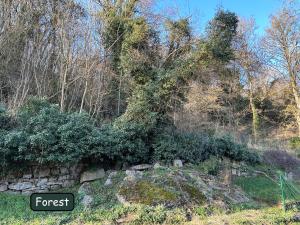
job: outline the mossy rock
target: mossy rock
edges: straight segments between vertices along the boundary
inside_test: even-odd
[[[148,181],[142,180],[144,181],[139,181],[135,183],[129,183],[122,185],[119,191],[119,194],[125,198],[127,202],[134,203],[139,203],[147,205],[168,204],[172,203],[177,204],[175,203],[179,200],[178,196],[174,193],[159,186]]]
[[[192,201],[198,204],[204,204],[206,201],[207,200],[206,197],[200,190],[193,186],[185,183],[181,183],[183,184],[180,184],[183,191],[189,195],[191,201]]]

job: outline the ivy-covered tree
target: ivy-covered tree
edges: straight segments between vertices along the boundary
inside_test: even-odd
[[[208,38],[208,46],[211,51],[213,56],[223,62],[227,62],[235,57],[232,48],[232,41],[235,36],[237,31],[238,21],[237,15],[233,12],[227,11],[221,9],[217,11],[217,12],[214,18],[210,22],[207,28]]]

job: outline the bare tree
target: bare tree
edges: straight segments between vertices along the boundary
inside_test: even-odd
[[[264,49],[269,57],[268,61],[270,66],[275,69],[287,79],[288,79],[293,96],[294,104],[295,105],[294,114],[297,123],[298,129],[298,136],[300,136],[300,107],[299,84],[300,62],[300,20],[299,5],[292,2],[285,6],[275,15],[271,16],[271,27],[267,29],[267,33],[264,42]]]
[[[262,67],[262,61],[260,60],[257,45],[257,38],[255,34],[255,30],[256,28],[254,19],[240,19],[238,29],[237,35],[235,41],[235,52],[236,60],[235,60],[237,64],[241,74],[244,78],[244,80],[248,89],[248,96],[250,104],[252,115],[252,131],[255,143],[258,135],[259,125],[259,117],[257,108],[254,100],[255,96],[255,81],[257,77],[261,71]]]

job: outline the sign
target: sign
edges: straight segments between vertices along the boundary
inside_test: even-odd
[[[74,208],[75,203],[74,200],[74,195],[71,193],[35,193],[30,196],[30,206],[33,211],[72,211]]]

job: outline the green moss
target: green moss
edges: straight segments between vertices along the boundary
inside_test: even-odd
[[[188,194],[190,196],[191,200],[199,204],[202,204],[206,202],[206,198],[204,194],[199,190],[195,187],[185,183],[183,184],[181,184],[181,186],[182,190]]]
[[[150,205],[169,202],[173,202],[177,200],[177,196],[173,193],[148,181],[139,181],[139,182],[129,185],[123,185],[120,189],[119,194],[120,194],[126,198],[129,202],[147,204],[145,205]]]

